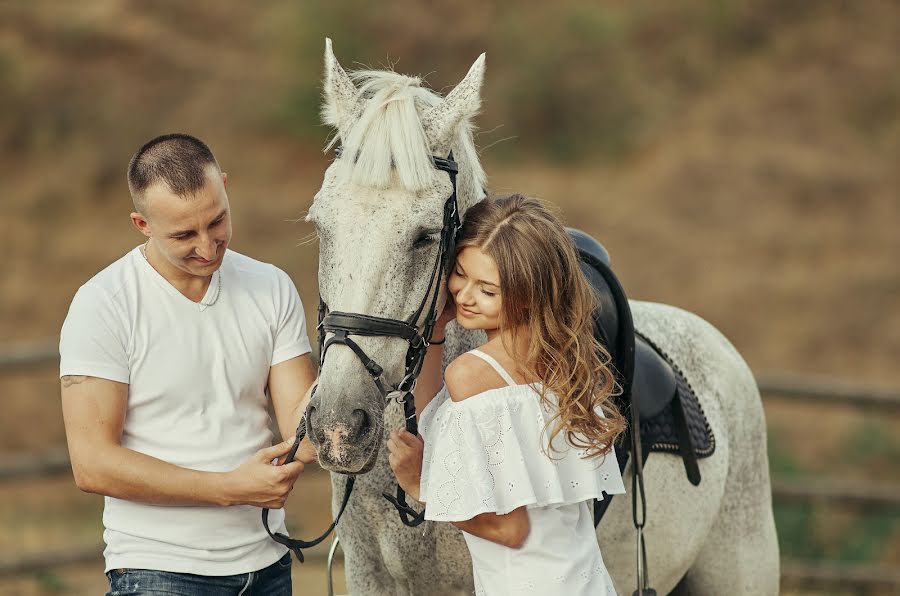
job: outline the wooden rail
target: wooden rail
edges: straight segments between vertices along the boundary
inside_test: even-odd
[[[41,455],[26,454],[6,457],[0,460],[0,482],[18,480],[62,474],[67,474],[71,472],[70,461],[66,449],[56,449]]]
[[[757,382],[764,397],[788,397],[793,399],[846,404],[855,406],[881,408],[900,411],[900,392],[881,388],[861,388],[842,379],[785,373],[764,373],[757,376]],[[27,368],[47,366],[57,364],[59,360],[58,347],[58,338],[47,338],[42,340],[20,341],[0,345],[0,372],[10,372]]]
[[[58,338],[50,338],[42,340],[22,341],[0,345],[0,372],[11,372],[26,369],[48,366],[59,363]]]
[[[862,388],[852,385],[845,380],[823,377],[780,373],[778,374],[764,374],[757,377],[757,381],[760,391],[764,398],[784,397],[793,400],[802,400],[813,401],[818,404],[827,403],[850,405],[857,407],[883,409],[900,414],[900,392],[876,388]]]
[[[783,480],[775,479],[772,484],[773,499],[779,502],[816,502],[871,509],[887,509],[900,510],[900,485],[870,484],[863,485],[840,482],[826,482],[818,480]],[[67,452],[63,449],[58,449],[40,456],[28,455],[0,458],[0,481],[17,481],[31,478],[71,474],[71,469]]]
[[[824,503],[869,509],[884,509],[900,511],[900,484],[891,485],[872,483],[861,485],[854,483],[813,480],[787,480],[775,479],[772,483],[773,499],[778,502]]]
[[[831,593],[839,589],[849,589],[858,594],[874,590],[888,590],[895,594],[900,593],[900,569],[890,567],[843,563],[789,560],[781,560],[781,584],[789,584],[807,589],[820,589],[827,593]]]
[[[900,393],[882,389],[856,387],[842,380],[789,374],[765,374],[756,377],[761,392],[766,399],[784,398],[842,405],[900,413]],[[774,479],[772,487],[773,499],[778,502],[825,503],[869,509],[900,510],[900,485],[871,484],[861,485],[813,480],[786,480]],[[900,569],[844,563],[783,560],[782,567],[782,583],[812,588],[832,589],[842,586],[854,590],[891,590],[900,593]],[[0,575],[17,575],[65,565],[99,561],[102,557],[102,545],[92,545],[45,552],[0,557]],[[24,480],[51,475],[72,473],[66,449],[59,449],[40,455],[21,455],[0,460],[0,482]],[[47,367],[58,363],[58,340],[54,339],[0,345],[0,373]],[[310,559],[324,562],[327,548],[310,550]]]

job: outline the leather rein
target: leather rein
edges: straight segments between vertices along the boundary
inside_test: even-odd
[[[357,356],[384,399],[385,409],[392,399],[403,406],[406,430],[414,435],[419,434],[413,392],[438,317],[437,306],[441,280],[455,254],[456,241],[461,225],[457,196],[457,175],[459,170],[451,152],[446,159],[433,156],[432,161],[436,169],[447,172],[452,185],[452,193],[445,203],[443,213],[443,223],[439,244],[439,252],[432,269],[427,291],[416,311],[405,320],[399,320],[363,314],[334,311],[330,312],[326,303],[319,298],[317,332],[321,368],[324,364],[328,349],[335,344],[345,345]],[[397,337],[406,340],[410,344],[406,354],[404,376],[398,384],[392,385],[382,378],[383,368],[354,341],[350,336]],[[262,509],[263,525],[271,538],[293,551],[300,562],[304,561],[302,549],[318,545],[335,529],[348,503],[355,481],[355,475],[347,474],[343,498],[337,515],[327,530],[319,537],[309,541],[293,539],[279,532],[273,534],[268,525],[268,509]],[[425,511],[417,512],[407,503],[405,491],[397,485],[396,496],[386,493],[382,494],[397,510],[403,524],[415,528],[424,521]],[[307,433],[306,417],[304,413],[297,428],[293,445],[282,465],[293,461],[300,442]],[[420,331],[417,325],[424,311],[426,315]]]

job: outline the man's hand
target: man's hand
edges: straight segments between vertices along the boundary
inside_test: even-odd
[[[391,432],[387,444],[389,452],[389,463],[396,476],[399,485],[408,495],[420,502],[420,483],[424,446],[424,442],[421,436],[414,436],[404,429]]]
[[[305,464],[318,462],[316,450],[309,438],[309,436],[305,436],[302,440],[298,449],[295,455],[295,461],[299,461]]]
[[[293,444],[293,438],[268,448],[260,450],[236,469],[226,474],[227,497],[230,505],[251,505],[262,508],[277,509],[282,508],[298,476],[303,472],[304,462],[296,460],[281,466],[272,465],[273,460],[283,461]]]

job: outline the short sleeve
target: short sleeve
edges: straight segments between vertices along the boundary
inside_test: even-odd
[[[304,309],[299,295],[294,284],[285,272],[275,267],[277,277],[276,328],[272,361],[271,366],[275,365],[311,351],[311,347],[307,334]]]
[[[421,493],[426,504],[426,519],[438,521],[463,521],[485,512],[505,514],[521,506],[542,507],[575,503],[625,492],[614,453],[610,452],[603,458],[586,458],[584,450],[571,448],[560,433],[554,440],[554,448],[547,454],[545,429],[551,415],[533,391],[525,386],[512,386],[487,392],[460,402],[446,401],[435,414],[425,439]]]
[[[75,375],[91,376],[129,384],[128,327],[106,291],[97,284],[86,284],[79,289],[72,301],[60,335],[60,376]]]

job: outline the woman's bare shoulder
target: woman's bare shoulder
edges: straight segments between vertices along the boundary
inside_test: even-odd
[[[480,358],[466,352],[453,360],[445,370],[444,377],[446,386],[452,401],[459,402],[489,390],[504,387],[506,383],[489,364]]]

